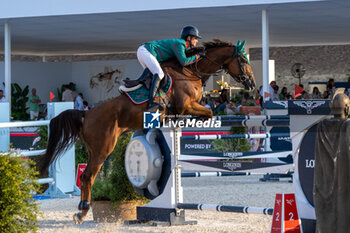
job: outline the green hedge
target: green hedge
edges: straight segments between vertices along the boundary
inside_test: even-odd
[[[128,132],[118,138],[117,144],[114,149],[110,156],[109,161],[110,165],[108,169],[107,169],[98,176],[92,188],[91,197],[92,201],[108,200],[114,202],[134,200],[147,200],[146,198],[137,194],[132,185],[129,181],[125,170],[124,163],[124,155],[128,144],[132,135],[132,132]]]
[[[0,154],[0,232],[29,232],[27,231],[36,232],[38,229],[38,223],[37,216],[39,213],[39,208],[34,201],[31,193],[36,191],[39,185],[35,181],[37,174],[34,167],[34,162],[30,161],[26,161],[21,158],[17,158],[9,155]]]
[[[223,139],[225,140],[220,139],[216,139],[211,142],[214,151],[219,152],[247,152],[250,150],[251,146],[249,143],[248,139]],[[232,127],[230,131],[231,134],[245,134],[247,133],[247,129],[243,127]]]

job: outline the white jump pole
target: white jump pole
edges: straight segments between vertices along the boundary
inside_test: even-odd
[[[262,10],[262,64],[263,92],[263,101],[269,100],[271,98],[269,97],[265,98],[265,93],[269,93],[269,26],[268,13],[266,9]],[[270,141],[266,139],[265,144],[265,151],[269,149],[270,147]],[[266,115],[266,110],[264,110],[264,114]]]
[[[267,10],[262,10],[262,65],[263,91],[263,95],[264,95],[265,92],[269,92],[269,44],[269,27],[268,14]],[[263,96],[263,97],[265,101],[265,97]]]
[[[11,34],[10,26],[8,22],[6,22],[4,26],[4,44],[5,52],[4,56],[5,74],[5,92],[6,102],[8,102],[10,107],[11,107]],[[11,108],[9,109],[9,113],[11,116]]]

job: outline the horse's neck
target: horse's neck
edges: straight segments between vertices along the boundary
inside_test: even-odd
[[[222,50],[222,52],[221,52],[217,50],[207,51],[207,57],[202,59],[198,62],[198,66],[197,66],[199,71],[205,73],[215,73],[222,68],[222,67],[227,59],[231,56],[228,50]]]
[[[198,62],[198,64],[195,69],[197,69],[197,73],[202,74],[201,80],[202,78],[203,85],[205,84],[212,75],[213,74],[217,73],[222,67],[224,64],[224,63],[229,56],[221,56],[213,58],[212,58],[209,53],[208,58],[204,58]]]

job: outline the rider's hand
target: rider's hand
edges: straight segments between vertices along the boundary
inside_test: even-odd
[[[197,54],[201,57],[205,57],[207,54],[206,55],[205,51],[201,51]]]
[[[206,56],[206,52],[204,51],[200,51],[200,52],[196,54],[200,57],[205,57]]]

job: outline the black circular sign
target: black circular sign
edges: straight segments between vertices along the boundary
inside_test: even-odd
[[[314,168],[315,164],[315,160],[314,156],[315,150],[315,144],[317,129],[317,124],[315,124],[307,131],[302,140],[300,147],[298,158],[298,168],[300,184],[303,192],[305,194],[306,198],[311,205],[314,206],[313,195]]]

